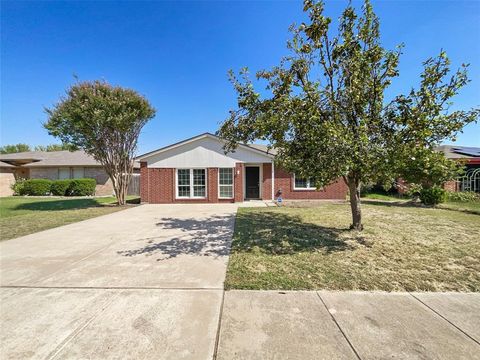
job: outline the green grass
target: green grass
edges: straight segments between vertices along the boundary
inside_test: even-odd
[[[390,202],[370,200],[369,204],[363,204],[364,232],[349,231],[350,217],[349,205],[327,203],[307,208],[298,207],[264,208],[240,208],[238,212],[231,256],[229,262],[226,281],[226,289],[320,289],[343,290],[430,291],[480,291],[480,216],[459,211],[412,206],[407,202]]]
[[[480,201],[453,201],[447,200],[446,202],[438,205],[438,208],[454,210],[472,213],[476,214],[480,214]],[[393,201],[398,203],[412,201],[407,197],[403,197],[392,195],[381,194],[375,193],[370,193],[362,196],[362,198],[368,202],[370,200],[374,200]]]
[[[480,215],[480,201],[464,202],[460,202],[448,201],[444,203],[437,206],[440,208],[467,212]]]
[[[369,199],[379,200],[392,201],[407,200],[404,198],[402,198],[398,196],[384,194],[374,193],[370,193],[363,195],[362,198]]]
[[[114,206],[116,199],[112,197],[88,198],[46,198],[24,197],[6,197],[0,199],[0,240],[11,239],[55,227],[107,214],[125,209],[125,207]],[[129,202],[133,203],[139,198],[133,197],[129,197]]]

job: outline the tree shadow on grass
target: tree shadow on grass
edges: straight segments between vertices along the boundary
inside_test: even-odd
[[[45,199],[45,201],[35,201],[32,198],[32,202],[21,203],[15,206],[14,210],[21,210],[44,211],[55,211],[86,208],[100,206],[104,206],[95,199],[93,198],[85,198],[83,199],[63,199],[55,200]]]
[[[46,211],[51,211],[72,210],[89,208],[94,207],[101,207],[118,206],[117,202],[114,200],[106,202],[102,202],[102,198],[93,198],[89,197],[83,198],[70,198],[62,198],[55,200],[47,198],[42,198],[40,200],[33,198],[26,198],[27,202],[18,204],[13,208],[16,210]],[[135,197],[126,200],[126,203],[132,205],[140,203],[140,198]]]
[[[469,209],[465,207],[450,207],[447,202],[436,206],[425,205],[419,202],[411,201],[384,201],[380,200],[362,199],[362,203],[364,204],[377,206],[392,207],[414,208],[427,209],[438,209],[443,210],[460,212],[469,214],[480,215],[480,206],[478,210],[474,209]]]
[[[412,201],[393,201],[383,200],[365,199],[361,199],[361,204],[375,205],[389,207],[394,207],[415,208],[420,208],[424,207],[421,203]]]
[[[355,247],[344,240],[339,236],[347,232],[351,233],[350,229],[342,229],[323,226],[305,222],[298,216],[269,211],[252,211],[250,212],[240,212],[237,216],[234,241],[232,245],[232,252],[248,252],[260,250],[262,253],[272,255],[290,255],[302,252],[315,252],[321,250],[329,253],[354,249]],[[365,239],[357,233],[355,237],[360,244]]]
[[[130,257],[141,255],[150,256],[158,256],[157,261],[167,260],[182,255],[209,256],[217,257],[229,255],[231,241],[233,232],[234,215],[228,215],[224,216],[211,216],[205,219],[185,218],[187,219],[171,218],[163,218],[156,225],[161,233],[165,230],[176,230],[172,238],[164,235],[136,240],[144,243],[144,245],[134,249],[119,251],[117,253],[123,256]]]

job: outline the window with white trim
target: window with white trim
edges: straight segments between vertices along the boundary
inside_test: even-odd
[[[294,175],[294,190],[315,190],[316,188],[315,183],[315,179],[311,177],[309,178],[302,177],[298,177]]]
[[[177,198],[206,198],[206,169],[177,169]]]
[[[233,172],[233,168],[219,168],[219,198],[225,198],[229,199],[233,198],[233,184],[234,184],[233,180],[234,176]]]

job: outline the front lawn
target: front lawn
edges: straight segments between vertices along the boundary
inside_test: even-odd
[[[459,211],[412,206],[407,202],[390,202],[370,200],[363,208],[365,230],[360,233],[348,230],[351,218],[348,204],[323,203],[314,207],[240,208],[238,212],[232,250],[227,273],[226,289],[322,289],[345,290],[426,291],[480,291],[480,215]]]
[[[115,202],[115,198],[111,197],[91,198],[46,198],[24,197],[6,197],[0,199],[0,240],[10,239],[47,229],[103,215],[125,209],[125,207],[112,206]],[[135,200],[131,197],[130,201]]]

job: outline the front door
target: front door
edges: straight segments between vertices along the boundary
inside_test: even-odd
[[[246,199],[259,199],[260,197],[260,187],[259,189],[260,181],[260,176],[259,167],[248,167],[248,165],[245,169],[246,179]]]

